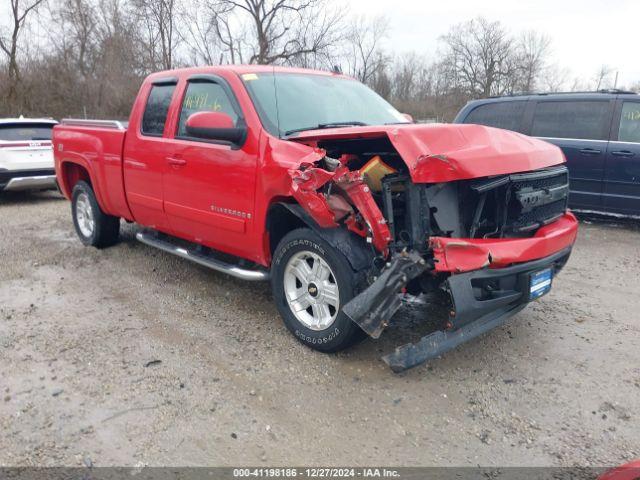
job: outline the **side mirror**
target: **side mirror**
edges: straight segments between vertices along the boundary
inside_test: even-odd
[[[404,113],[402,113],[402,114],[409,122],[414,123],[414,119],[413,118],[410,114]]]
[[[243,126],[238,127],[234,126],[233,120],[228,114],[221,112],[200,111],[193,114],[188,117],[185,127],[186,131],[189,136],[211,140],[227,141],[234,143],[241,143],[245,136],[247,129]]]

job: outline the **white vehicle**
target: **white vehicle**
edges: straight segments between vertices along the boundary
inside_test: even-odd
[[[0,119],[0,191],[36,190],[56,188],[56,181],[51,140],[53,126],[58,123],[51,119],[28,119],[23,117],[15,119]]]

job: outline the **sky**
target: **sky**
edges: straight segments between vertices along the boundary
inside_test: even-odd
[[[552,43],[552,61],[571,70],[570,81],[576,76],[588,82],[593,79],[602,65],[607,65],[618,72],[618,87],[640,81],[640,0],[412,0],[350,0],[351,11],[356,14],[385,15],[390,23],[390,31],[384,45],[395,52],[410,51],[427,54],[433,60],[437,59],[438,38],[447,32],[452,25],[480,16],[492,21],[499,20],[513,34],[523,30],[535,30],[550,36]]]
[[[498,20],[512,33],[533,29],[545,34],[552,39],[552,62],[570,70],[569,84],[577,77],[587,84],[591,84],[601,66],[606,65],[618,72],[618,87],[628,85],[640,81],[639,41],[640,25],[640,0],[436,0],[335,0],[349,4],[351,13],[359,15],[387,16],[390,26],[389,36],[384,39],[384,46],[393,53],[414,52],[427,55],[431,60],[437,60],[438,38],[447,32],[452,25],[480,16],[492,21]],[[0,16],[8,13],[9,0],[0,0]]]

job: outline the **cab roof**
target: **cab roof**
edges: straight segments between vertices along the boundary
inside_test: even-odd
[[[250,73],[287,73],[308,74],[348,78],[353,78],[343,74],[329,71],[302,68],[267,65],[217,65],[213,66],[193,67],[162,71],[151,74],[148,78],[152,80],[161,77],[165,77],[175,75],[183,75],[209,73],[213,74],[223,72],[221,71],[230,72],[239,75]]]

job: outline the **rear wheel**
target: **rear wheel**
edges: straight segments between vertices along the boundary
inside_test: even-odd
[[[346,348],[365,336],[361,329],[342,313],[341,307],[354,297],[357,282],[356,276],[345,256],[334,248],[310,229],[297,229],[286,235],[275,250],[272,268],[272,287],[277,307],[288,329],[302,342],[314,349],[325,352],[335,352]]]
[[[101,248],[107,247],[117,243],[119,235],[119,218],[104,213],[99,206],[92,188],[89,184],[83,181],[79,181],[74,187],[72,194],[72,214],[74,225],[76,232],[83,244]]]

